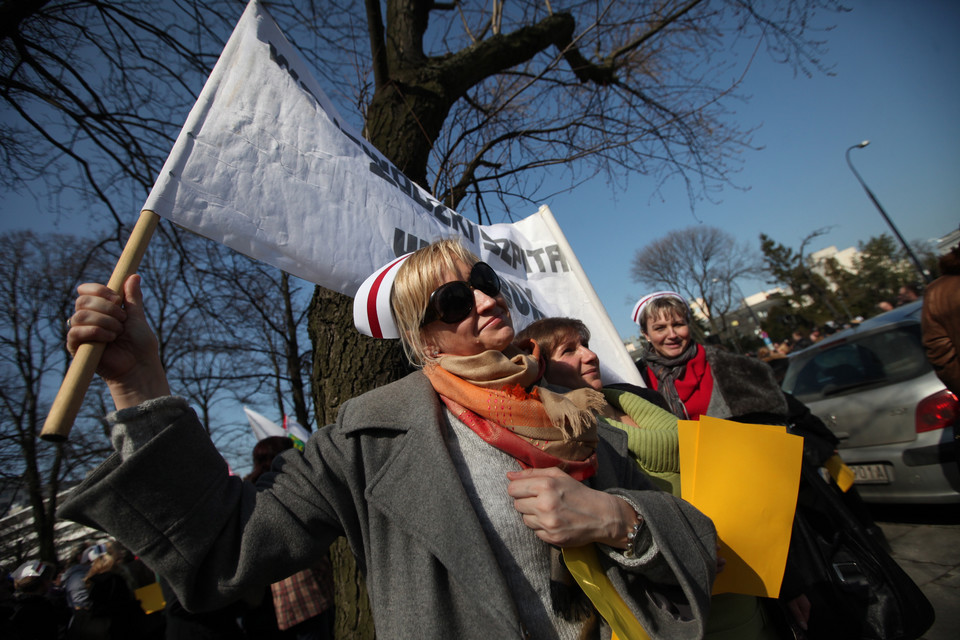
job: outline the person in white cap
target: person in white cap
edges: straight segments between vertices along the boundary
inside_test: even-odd
[[[11,604],[9,618],[0,621],[0,634],[6,640],[57,640],[62,637],[70,616],[65,604],[50,597],[50,589],[55,572],[53,566],[43,561],[33,560],[22,564],[12,574],[15,591],[14,598]]]
[[[791,424],[810,449],[832,453],[836,440],[817,418],[805,420],[806,429],[799,431],[802,416],[811,417],[809,410],[797,400],[784,394],[777,383],[773,370],[761,360],[727,352],[718,348],[700,345],[694,340],[690,328],[692,317],[690,307],[681,295],[672,291],[657,291],[642,297],[633,308],[632,316],[647,342],[638,365],[646,383],[663,394],[675,415],[682,419],[696,420],[703,415],[742,422],[768,424]],[[721,594],[714,598],[713,608],[718,614],[709,620],[707,637],[727,637],[733,629],[738,638],[777,638],[769,613],[765,614],[756,598],[737,594]],[[790,621],[806,632],[812,624],[825,624],[817,617],[811,619],[813,607],[808,596],[814,593],[814,588],[802,578],[803,555],[791,551],[779,601],[786,608]],[[827,609],[821,606],[818,613]]]
[[[146,324],[138,276],[126,280],[123,299],[100,285],[82,284],[68,337],[68,349],[93,340],[107,343],[98,371],[107,383],[119,411],[107,417],[118,452],[89,476],[60,509],[62,516],[112,533],[168,580],[188,610],[216,608],[317,562],[335,537],[345,535],[366,577],[377,635],[386,638],[598,638],[600,620],[561,562],[557,548],[594,544],[611,586],[652,638],[700,638],[716,566],[714,524],[689,504],[653,487],[628,457],[624,433],[598,424],[592,410],[603,396],[589,389],[558,395],[538,385],[543,363],[511,346],[515,333],[497,273],[454,240],[441,240],[374,274],[356,300],[367,331],[399,335],[409,356],[422,370],[342,404],[335,424],[316,430],[301,454],[277,456],[273,469],[252,485],[232,476],[184,400],[170,396],[153,335]]]
[[[631,318],[638,324],[646,343],[637,365],[648,386],[660,392],[668,402],[671,411],[681,419],[696,419],[702,415],[733,419],[754,414],[768,414],[782,417],[788,415],[786,400],[769,366],[756,359],[729,353],[721,349],[700,345],[695,341],[690,328],[692,313],[685,299],[678,293],[670,291],[657,291],[641,298],[634,307]]]

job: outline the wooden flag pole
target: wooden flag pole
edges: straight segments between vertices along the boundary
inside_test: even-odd
[[[85,343],[79,347],[70,365],[44,424],[41,434],[42,439],[54,442],[61,442],[67,439],[106,345],[102,343]],[[127,277],[137,270],[153,233],[159,221],[159,216],[151,210],[143,210],[127,242],[107,285],[112,290],[122,294],[122,286]]]

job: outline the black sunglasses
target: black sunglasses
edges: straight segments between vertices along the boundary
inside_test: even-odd
[[[421,327],[438,320],[451,325],[457,323],[468,317],[475,305],[473,289],[479,290],[491,298],[497,297],[501,290],[501,282],[495,271],[487,264],[483,262],[478,262],[471,269],[468,281],[454,281],[443,284],[431,294],[427,309]]]

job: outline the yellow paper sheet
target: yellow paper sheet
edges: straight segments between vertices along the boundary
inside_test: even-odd
[[[846,465],[838,454],[833,454],[824,464],[828,472],[843,492],[847,492],[854,483],[855,476],[851,469]]]
[[[787,434],[784,427],[738,423],[704,416],[695,428],[681,422],[680,430],[681,464],[681,487],[683,497],[714,520],[720,540],[720,555],[726,559],[726,566],[714,584],[713,593],[741,593],[776,598],[779,593],[790,539],[798,489],[803,438]],[[692,480],[683,477],[692,473]]]

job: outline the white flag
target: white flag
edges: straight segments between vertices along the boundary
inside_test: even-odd
[[[284,427],[287,431],[287,435],[305,443],[310,438],[310,433],[299,422],[292,418],[285,416],[284,419]]]
[[[287,432],[280,426],[268,419],[263,415],[244,406],[243,409],[247,416],[251,427],[257,440],[259,441],[267,437],[275,437],[273,436],[287,437]]]
[[[302,59],[258,1],[250,1],[191,112],[144,207],[185,227],[306,280],[352,296],[367,276],[396,257],[442,237],[455,235],[502,276],[517,330],[538,317],[561,316],[579,318],[590,328],[606,381],[644,384],[614,327],[547,206],[518,223],[479,226],[446,207],[407,178],[341,119]]]

